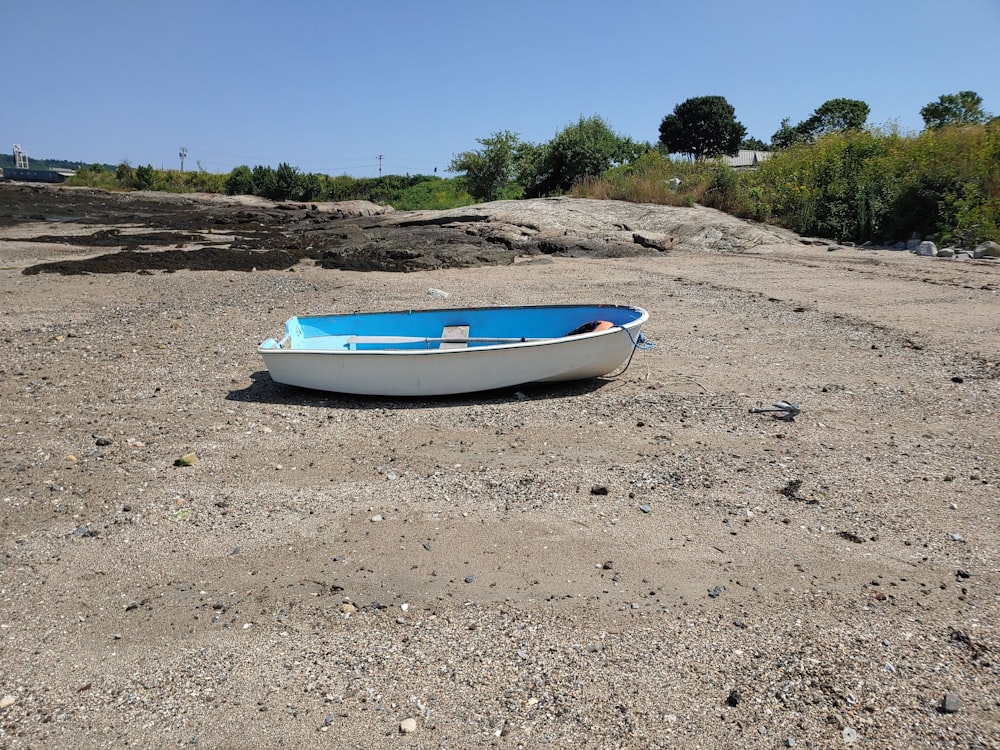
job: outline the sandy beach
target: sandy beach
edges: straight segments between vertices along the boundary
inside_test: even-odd
[[[787,241],[727,252],[668,252],[628,258],[525,256],[503,265],[396,273],[335,270],[306,256],[290,269],[23,274],[35,264],[86,258],[110,250],[57,239],[115,229],[121,234],[160,228],[149,212],[52,216],[21,194],[0,225],[0,305],[6,354],[0,362],[3,446],[0,475],[0,746],[7,748],[999,748],[1000,737],[1000,261],[920,258],[909,253]],[[644,334],[656,344],[613,378],[428,400],[355,398],[272,383],[255,348],[295,314],[571,302],[633,303],[651,312]],[[781,399],[802,407],[793,422],[750,411]],[[204,206],[192,197],[181,206],[203,225]],[[169,240],[184,249],[205,244],[203,237]]]

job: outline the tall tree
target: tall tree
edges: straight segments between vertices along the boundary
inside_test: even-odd
[[[982,110],[982,97],[972,91],[962,91],[956,94],[941,95],[936,102],[929,103],[920,110],[926,129],[935,129],[948,125],[982,124],[988,121],[991,117]]]
[[[772,149],[779,150],[789,148],[795,145],[808,142],[809,139],[800,127],[791,125],[790,118],[786,117],[782,119],[779,129],[772,135],[771,142]]]
[[[703,96],[691,98],[675,106],[673,113],[663,118],[659,128],[659,142],[670,153],[692,154],[697,160],[723,155],[735,155],[746,132],[746,128],[736,120],[734,109],[723,96]]]
[[[865,125],[870,111],[869,105],[863,101],[843,98],[838,98],[827,101],[813,112],[811,116],[794,126],[790,124],[789,118],[784,118],[779,129],[772,137],[772,146],[777,149],[787,148],[791,146],[815,141],[818,137],[831,133],[862,129]]]
[[[849,130],[858,130],[864,127],[871,109],[864,101],[842,98],[829,100],[815,110],[812,116],[803,123],[805,129],[813,138],[835,132],[843,132]]]

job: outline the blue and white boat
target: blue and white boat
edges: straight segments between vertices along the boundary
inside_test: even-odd
[[[636,348],[646,348],[641,332],[649,314],[640,307],[592,304],[444,309],[292,317],[286,323],[282,339],[269,338],[258,347],[273,381],[289,385],[348,394],[399,397],[439,396],[483,391],[532,383],[592,379],[612,372],[630,359]]]

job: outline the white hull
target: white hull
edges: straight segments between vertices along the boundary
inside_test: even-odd
[[[376,349],[345,350],[309,343],[309,339],[288,348],[271,339],[258,349],[274,381],[288,385],[347,394],[398,397],[440,396],[498,389],[530,383],[579,380],[598,377],[612,372],[628,360],[639,340],[641,327],[648,317],[644,311],[635,308],[635,319],[603,331],[508,343],[471,345],[459,348],[392,348],[392,343]]]

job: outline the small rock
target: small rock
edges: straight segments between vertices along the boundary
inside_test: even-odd
[[[464,582],[468,584],[472,584],[475,580],[475,576],[471,574],[465,577]]]
[[[961,534],[957,533],[951,533],[947,536],[949,541],[958,542],[964,542],[965,540]]]
[[[600,496],[605,496],[609,494],[609,489],[605,486],[595,486],[591,488],[590,493],[591,495]]]
[[[940,709],[942,713],[955,713],[959,711],[962,705],[961,697],[955,693],[946,693],[943,698]]]
[[[919,256],[934,257],[937,255],[937,248],[934,242],[928,241],[922,241],[914,250],[915,254]]]
[[[7,694],[0,698],[0,710],[5,709],[13,705],[16,701],[16,696],[11,694]]]
[[[725,590],[724,586],[718,585],[712,589],[708,591],[708,596],[711,598],[716,598],[720,596]]]
[[[414,733],[417,729],[417,721],[413,717],[404,719],[400,722],[399,729],[400,733],[405,734],[409,734]]]
[[[650,513],[652,508],[648,505],[644,504],[640,504],[638,507],[640,511],[646,514]]]
[[[1000,257],[1000,244],[993,241],[986,241],[976,247],[973,254],[975,258]]]
[[[845,727],[842,732],[842,737],[845,744],[852,744],[857,740],[858,736],[857,732],[854,728],[850,727]]]
[[[376,523],[380,522],[384,520],[382,515],[378,514],[376,514],[370,518],[370,522]]]
[[[181,456],[174,461],[174,466],[183,467],[191,466],[198,462],[198,458],[195,452],[191,452]]]
[[[357,608],[353,604],[345,602],[339,606],[339,610],[341,613],[348,614],[356,612]]]
[[[730,691],[730,692],[726,700],[726,704],[731,707],[737,707],[741,701],[741,696],[738,690],[734,689]]]

